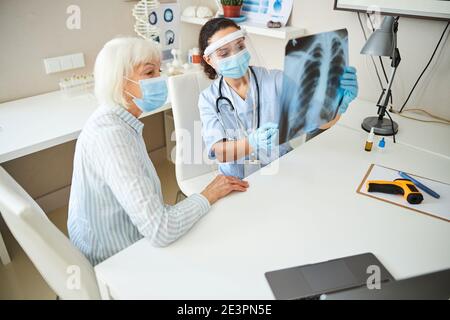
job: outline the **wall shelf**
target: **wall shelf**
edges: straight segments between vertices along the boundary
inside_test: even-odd
[[[267,27],[263,25],[251,24],[247,22],[239,23],[239,25],[250,34],[260,35],[277,39],[287,40],[294,39],[301,36],[306,34],[306,29],[292,26],[288,26],[280,28],[276,28],[272,29]],[[181,21],[186,23],[198,25],[204,25],[209,19],[205,18],[187,17],[181,15]]]

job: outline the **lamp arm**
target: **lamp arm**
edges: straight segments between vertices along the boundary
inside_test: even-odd
[[[394,67],[392,70],[387,87],[384,91],[383,89],[384,96],[384,100],[381,105],[379,104],[378,103],[379,111],[378,113],[381,119],[384,117],[389,101],[391,95],[391,91],[393,82],[397,69],[397,67]]]
[[[395,47],[391,63],[392,69],[392,71],[386,89],[383,89],[383,91],[377,104],[378,108],[379,106],[378,113],[380,121],[383,117],[384,117],[386,109],[388,105],[391,94],[391,91],[394,79],[396,72],[401,60],[399,49]],[[380,103],[383,99],[384,97],[384,101],[380,104]]]

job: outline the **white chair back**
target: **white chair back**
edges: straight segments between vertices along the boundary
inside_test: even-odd
[[[0,166],[0,211],[6,223],[13,235],[36,267],[47,283],[61,299],[101,299],[94,270],[90,263],[84,256],[54,224],[49,220],[44,212],[26,191]]]
[[[210,161],[208,163],[201,133],[201,127],[200,116],[198,108],[198,102],[200,93],[211,84],[211,80],[207,79],[205,75],[201,72],[196,72],[170,77],[168,82],[174,122],[176,141],[176,178],[183,192],[186,194],[182,187],[184,181],[198,177],[212,172],[216,170],[217,166]]]

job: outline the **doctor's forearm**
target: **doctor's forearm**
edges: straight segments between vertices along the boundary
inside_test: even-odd
[[[219,162],[228,162],[235,161],[244,157],[251,153],[251,148],[249,144],[247,139],[243,139],[236,141],[228,141],[220,142],[214,145],[214,151],[217,158]]]
[[[336,124],[339,120],[341,116],[339,113],[334,119],[327,123],[326,123],[319,127],[319,129],[325,130],[330,128]]]

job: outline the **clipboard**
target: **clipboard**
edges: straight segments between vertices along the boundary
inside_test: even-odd
[[[371,180],[385,180],[392,181],[396,179],[401,178],[398,173],[399,170],[394,169],[375,164],[371,164],[368,170],[358,188],[357,193],[382,201],[395,205],[423,214],[449,222],[450,222],[450,184],[430,179],[412,174],[408,174],[436,192],[440,195],[439,199],[434,198],[420,189],[418,190],[423,194],[424,200],[419,204],[415,205],[409,204],[403,196],[380,193],[367,192],[366,181]]]

